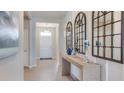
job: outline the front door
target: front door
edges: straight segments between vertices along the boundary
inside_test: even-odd
[[[52,58],[53,54],[52,49],[52,32],[48,31],[44,31],[40,33],[40,57],[41,59],[45,59]]]

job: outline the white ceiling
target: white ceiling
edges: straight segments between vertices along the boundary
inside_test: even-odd
[[[67,11],[30,11],[31,16],[34,17],[38,17],[49,18],[53,18],[60,19],[64,17],[66,15]]]

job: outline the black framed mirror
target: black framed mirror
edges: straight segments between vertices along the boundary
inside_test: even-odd
[[[85,13],[81,12],[79,12],[76,17],[75,19],[74,26],[74,47],[77,52],[83,54],[85,54],[85,49],[84,42],[86,39],[86,17]]]
[[[122,26],[122,12],[120,11],[96,11],[92,12],[92,54],[93,56],[105,59],[112,61],[113,61],[117,62],[122,63],[122,29],[123,31]]]
[[[70,20],[67,24],[66,29],[66,49],[71,48],[73,48],[73,29],[72,22]]]

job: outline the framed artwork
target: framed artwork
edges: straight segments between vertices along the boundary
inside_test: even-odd
[[[14,12],[10,11],[12,12],[6,11],[0,11],[0,59],[2,59],[13,55],[17,53],[18,52],[19,32],[19,28],[18,30],[19,26],[19,20],[18,16],[19,18],[18,12]]]

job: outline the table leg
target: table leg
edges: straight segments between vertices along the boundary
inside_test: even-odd
[[[70,75],[70,63],[66,61],[66,60],[62,58],[62,75]]]

